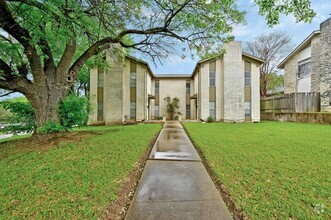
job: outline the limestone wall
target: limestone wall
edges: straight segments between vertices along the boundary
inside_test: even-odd
[[[146,111],[147,113],[147,100],[146,81],[146,66],[142,64],[137,63],[137,74],[136,93],[136,120],[139,121],[140,121],[147,118]]]
[[[163,101],[165,97],[169,96],[172,98],[176,97],[179,98],[180,102],[179,103],[179,107],[178,111],[182,114],[182,118],[186,118],[186,79],[184,78],[185,79],[179,78],[181,79],[159,79],[160,85],[160,92],[159,96],[160,100],[160,116],[165,115],[167,115],[166,101]]]
[[[320,32],[321,30],[320,37],[320,83],[321,103],[321,110],[325,110],[327,109],[331,110],[331,18],[322,23],[320,26]]]
[[[285,94],[292,93],[296,92],[297,82],[297,72],[298,66],[297,61],[297,57],[295,54],[286,64],[284,70],[284,92]]]
[[[200,118],[204,120],[205,120],[208,118],[209,114],[209,63],[207,62],[202,64],[201,64],[200,68],[199,87],[199,105],[198,103]]]
[[[90,104],[92,108],[92,110],[90,113],[89,119],[91,124],[97,122],[97,95],[98,77],[98,69],[96,68],[90,70]]]
[[[251,120],[255,122],[259,122],[260,120],[260,76],[259,65],[252,63],[251,68]]]
[[[222,63],[221,59],[217,59],[216,62],[216,121],[219,121],[223,119],[223,108],[224,102],[224,92],[223,87],[224,73],[222,70]]]
[[[105,70],[104,81],[104,116],[105,124],[109,124],[122,122],[123,112],[123,61],[119,59],[111,58],[107,55],[107,60],[110,64],[109,68]]]
[[[320,92],[320,79],[319,81],[320,73],[320,38],[321,37],[317,36],[313,38],[311,42],[311,92]]]
[[[242,47],[241,42],[232,42],[225,45],[224,48],[226,52],[223,59],[224,61],[224,121],[244,121],[244,77],[242,65]]]

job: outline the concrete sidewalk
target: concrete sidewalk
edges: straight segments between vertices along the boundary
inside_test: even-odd
[[[232,219],[231,215],[204,167],[198,154],[179,122],[175,121],[168,121],[164,126],[152,150],[143,172],[142,176],[125,219],[128,220],[150,220],[155,219],[159,220],[190,219],[209,219]]]

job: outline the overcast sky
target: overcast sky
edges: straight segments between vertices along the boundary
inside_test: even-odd
[[[232,34],[235,36],[235,40],[244,42],[251,40],[260,35],[275,31],[285,31],[291,36],[295,45],[300,44],[309,34],[315,30],[319,30],[319,24],[330,17],[331,9],[331,0],[312,0],[312,7],[317,14],[317,16],[313,19],[312,23],[296,23],[293,15],[285,16],[281,16],[280,24],[272,28],[269,28],[264,17],[258,15],[258,7],[254,5],[253,0],[239,0],[238,3],[239,9],[247,11],[246,19],[247,25],[235,26]],[[192,60],[190,57],[183,60],[180,58],[173,58],[170,60],[164,60],[162,65],[158,64],[157,68],[150,62],[149,62],[154,74],[191,74],[198,59]]]

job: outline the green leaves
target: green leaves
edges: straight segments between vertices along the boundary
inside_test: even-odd
[[[310,0],[282,0],[278,1],[270,0],[255,0],[255,2],[259,7],[259,14],[265,16],[266,16],[267,22],[270,27],[272,27],[278,24],[279,24],[279,18],[280,14],[283,14],[288,15],[291,13],[293,14],[297,22],[303,21],[304,22],[309,22],[309,24],[312,20],[316,15],[316,14],[311,7],[311,5]]]

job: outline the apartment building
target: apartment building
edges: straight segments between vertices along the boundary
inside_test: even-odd
[[[176,97],[180,99],[178,112],[180,112],[182,119],[201,120],[205,120],[211,115],[216,121],[237,122],[242,122],[247,121],[260,122],[260,114],[259,75],[259,67],[264,61],[242,52],[242,47],[241,42],[232,42],[224,45],[225,54],[198,62],[193,70],[192,74],[182,75],[171,74],[157,75],[153,73],[148,63],[130,56],[126,56],[123,60],[105,57],[110,64],[108,68],[91,69],[90,85],[91,103],[95,107],[90,116],[91,124],[104,124],[121,123],[127,121],[139,121],[157,119],[163,116],[168,116],[167,111],[165,97],[169,96],[172,98]]]
[[[331,62],[330,58],[331,50],[331,18],[330,18],[320,24],[320,29],[313,32],[289,54],[278,66],[278,68],[284,69],[284,94],[293,93],[304,93],[311,92],[320,93],[320,103],[322,111],[331,111]]]

